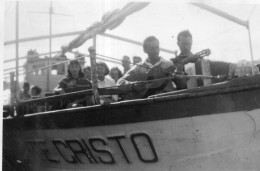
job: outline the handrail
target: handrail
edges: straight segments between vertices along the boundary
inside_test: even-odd
[[[70,93],[55,95],[50,96],[41,98],[27,100],[19,102],[19,104],[23,105],[27,104],[36,103],[44,102],[50,100],[54,100],[63,98],[67,98],[79,95],[85,95],[89,96],[92,95],[92,89],[87,89],[89,90],[84,90]],[[98,88],[98,91],[100,95],[110,95],[117,94],[121,95],[127,93],[123,90],[119,89],[116,87],[109,88],[109,87],[107,88]]]
[[[85,31],[77,31],[75,32],[70,32],[58,34],[54,34],[50,36],[50,35],[34,37],[29,38],[25,38],[18,40],[18,42],[25,42],[38,40],[54,38],[77,35],[82,33]],[[142,46],[142,43],[134,40],[118,36],[106,33],[101,33],[103,34],[98,34],[100,35],[111,38],[116,39],[122,41],[129,42],[127,43],[135,44],[141,46]],[[172,54],[176,54],[177,52],[176,50],[174,51],[163,48],[160,48],[160,52],[161,51]],[[14,40],[10,41],[8,41],[4,42],[4,45],[8,45],[13,44],[17,41]]]

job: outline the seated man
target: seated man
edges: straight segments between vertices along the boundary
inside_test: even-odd
[[[81,69],[81,66],[78,60],[71,60],[68,66],[68,73],[67,77],[63,79],[59,82],[57,87],[53,90],[56,92],[58,92],[61,94],[74,92],[84,90],[91,89],[92,87],[92,85],[90,81],[84,78],[84,75]],[[90,96],[87,96],[87,98],[70,100],[69,105],[68,103],[67,108],[71,107],[75,107],[85,105],[87,102],[87,105],[89,105],[93,104],[92,99]]]
[[[179,33],[177,37],[177,45],[178,45],[181,52],[180,53],[176,58],[172,58],[171,60],[176,68],[177,68],[177,73],[183,75],[185,75],[185,64],[190,63],[195,63],[200,60],[198,57],[191,52],[192,45],[193,39],[192,41],[192,36],[189,30],[184,30]],[[174,80],[173,80],[176,85],[178,90],[185,89],[187,88],[187,79],[185,78],[174,78]]]
[[[143,51],[149,56],[145,60],[138,65],[134,65],[122,78],[118,80],[117,85],[121,85],[121,89],[128,91],[128,93],[125,98],[126,99],[144,98],[150,95],[163,92],[173,91],[174,89],[171,79],[162,79],[158,81],[160,82],[154,81],[150,81],[148,84],[148,80],[156,79],[165,78],[165,76],[170,74],[165,70],[171,69],[173,66],[172,62],[166,60],[159,56],[159,52],[160,50],[159,45],[159,41],[155,36],[150,36],[145,39],[143,43]],[[143,81],[145,82],[138,82]]]

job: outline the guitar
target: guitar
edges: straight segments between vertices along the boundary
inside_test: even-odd
[[[164,90],[165,87],[172,82],[171,78],[167,79],[167,77],[171,77],[173,72],[177,69],[178,71],[178,65],[174,65],[164,69],[159,65],[149,69],[147,73],[146,81],[147,81],[145,88],[145,90],[141,92],[138,92],[138,96],[141,98],[147,98],[147,97],[163,90]],[[210,55],[211,53],[210,49],[205,49],[193,55],[191,55],[186,58],[181,60],[180,62],[182,66],[183,66],[188,63],[198,59],[203,58]],[[166,79],[161,79],[164,78]]]
[[[211,53],[210,49],[205,49],[195,54],[191,54],[186,56],[184,54],[182,59],[182,57],[172,58],[171,60],[176,68],[177,69],[177,73],[181,73],[184,72],[184,65],[185,65],[191,62],[195,62],[196,60],[204,58],[205,56],[209,56]]]

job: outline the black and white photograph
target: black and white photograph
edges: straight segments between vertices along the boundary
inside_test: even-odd
[[[139,1],[117,0],[4,0],[0,2],[2,11],[0,15],[1,28],[0,37],[3,41],[1,45],[1,78],[3,82],[1,90],[2,116],[1,127],[2,171],[9,171],[172,171],[260,171],[260,2],[256,0],[163,0]]]

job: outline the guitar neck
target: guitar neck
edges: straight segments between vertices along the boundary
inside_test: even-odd
[[[191,57],[193,57],[193,55],[191,55],[186,58],[181,60],[181,63],[184,65],[193,61],[195,59]]]
[[[204,50],[203,50],[195,54],[191,55],[186,58],[181,60],[181,63],[185,65],[186,64],[190,62],[193,62],[194,60],[195,59],[202,58],[209,55],[210,54],[210,50],[208,49]],[[194,58],[195,55],[196,58]]]

